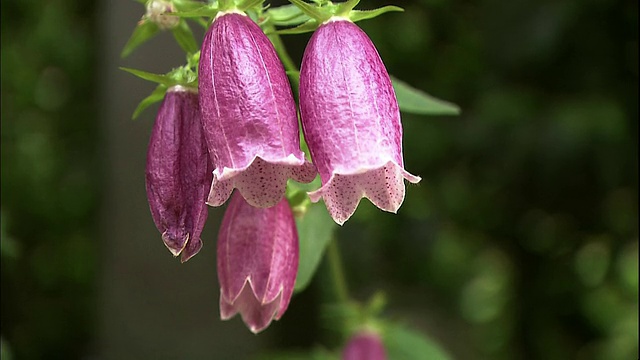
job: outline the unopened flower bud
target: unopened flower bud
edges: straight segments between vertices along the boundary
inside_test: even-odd
[[[164,30],[169,29],[175,28],[179,24],[180,18],[174,15],[167,15],[166,13],[176,12],[175,6],[170,2],[162,0],[151,0],[147,2],[147,7],[146,18],[150,21],[157,24],[159,28]]]
[[[342,353],[342,360],[386,360],[386,353],[380,336],[376,333],[368,331],[364,331],[353,336],[348,342]]]
[[[292,295],[298,267],[299,251],[298,237],[295,222],[287,200],[283,198],[275,207],[265,208],[257,208],[249,205],[238,192],[232,195],[220,228],[217,249],[217,269],[221,289],[220,302],[220,315],[224,321],[240,313],[244,322],[252,332],[257,333],[267,328],[273,319],[279,320],[287,308]]]
[[[198,252],[202,245],[200,236],[207,217],[206,197],[211,181],[211,169],[201,123],[198,105],[198,95],[195,90],[179,86],[174,86],[168,90],[161,105],[153,127],[148,149],[146,171],[146,190],[151,213],[156,226],[162,235],[164,243],[174,256],[181,255],[181,261],[186,261]]]

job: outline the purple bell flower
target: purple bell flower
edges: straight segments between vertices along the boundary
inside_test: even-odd
[[[371,332],[361,332],[351,338],[344,349],[342,355],[342,360],[386,360],[387,358],[383,344],[378,334]]]
[[[220,206],[228,199],[235,187],[252,206],[264,208],[276,205],[284,196],[287,180],[291,178],[300,182],[311,182],[317,174],[314,165],[305,160],[304,154],[300,149],[299,129],[295,104],[286,74],[272,44],[256,23],[243,13],[231,12],[218,15],[207,32],[203,43],[199,67],[199,90],[203,124],[210,154],[216,167],[207,203],[212,206]]]
[[[174,256],[181,255],[181,261],[185,262],[199,251],[202,246],[200,236],[208,214],[205,202],[212,177],[211,173],[212,167],[210,163],[201,123],[197,90],[175,85],[167,91],[156,118],[153,128],[148,149],[146,169],[146,192],[153,219],[157,228],[160,232],[164,243]]]
[[[282,199],[276,206],[268,208],[257,208],[249,205],[241,195],[236,192],[232,197],[226,211],[220,228],[217,249],[217,269],[221,289],[220,302],[220,315],[224,321],[240,313],[244,322],[252,332],[257,333],[267,328],[273,319],[279,320],[288,307],[293,291],[298,268],[299,248],[296,226],[291,209],[286,199]]]
[[[402,151],[402,130],[398,105],[390,78],[376,49],[366,34],[352,22],[343,18],[333,18],[316,30],[308,44],[303,57],[300,79],[300,108],[304,134],[314,163],[320,174],[323,187],[308,194],[314,203],[323,198],[329,212],[337,224],[342,224],[352,216],[362,196],[367,198],[380,209],[396,213],[405,197],[404,179],[417,184],[421,179],[404,170]]]

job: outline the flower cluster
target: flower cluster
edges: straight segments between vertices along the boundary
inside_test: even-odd
[[[398,105],[389,76],[373,44],[362,30],[345,17],[332,17],[316,30],[305,51],[300,72],[299,104],[301,124],[312,162],[306,159],[301,147],[297,108],[285,70],[272,43],[256,23],[242,11],[235,9],[219,12],[206,32],[200,55],[197,87],[174,86],[168,89],[155,122],[149,146],[146,176],[148,198],[153,218],[165,244],[172,254],[186,261],[198,252],[202,245],[200,237],[207,214],[206,204],[220,207],[231,197],[220,230],[217,243],[218,275],[221,288],[220,311],[223,320],[239,313],[252,332],[259,332],[284,313],[292,296],[298,265],[298,236],[293,214],[284,194],[288,180],[309,183],[319,175],[323,186],[307,194],[313,203],[323,199],[332,218],[341,225],[351,217],[363,196],[384,211],[397,212],[405,196],[404,178],[416,184],[421,179],[404,170],[402,152],[402,131]]]

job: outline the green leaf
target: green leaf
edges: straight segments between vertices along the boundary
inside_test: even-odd
[[[310,19],[310,20],[296,27],[287,29],[279,30],[275,33],[286,35],[297,34],[312,32],[317,28],[319,24],[317,20],[313,19]]]
[[[203,3],[201,1],[187,0],[172,0],[173,3],[179,11],[190,11],[195,10],[201,7]]]
[[[245,11],[253,8],[257,6],[262,4],[264,0],[245,0],[236,6],[242,11]]]
[[[185,11],[179,11],[171,14],[183,18],[195,18],[208,17],[212,18],[216,16],[219,10],[210,6],[203,6],[196,9]]]
[[[147,97],[141,101],[135,110],[132,117],[135,120],[145,109],[151,105],[164,99],[165,94],[167,90],[167,86],[161,84],[157,86],[155,90]]]
[[[235,1],[233,0],[217,0],[217,2],[218,8],[222,11],[224,11],[233,8],[235,5]]]
[[[172,29],[173,36],[180,46],[186,53],[191,54],[196,53],[199,49],[193,34],[185,19],[181,19],[178,26]]]
[[[331,14],[321,10],[316,6],[307,3],[302,0],[288,0],[296,6],[303,12],[311,18],[317,20],[321,23],[327,20],[331,17]]]
[[[309,204],[306,212],[303,217],[296,220],[299,237],[300,248],[299,267],[294,290],[298,292],[303,290],[307,287],[316,271],[327,245],[329,244],[337,227],[335,223],[328,213],[323,202]]]
[[[383,339],[389,359],[400,360],[452,360],[451,356],[444,351],[435,341],[427,337],[422,334],[409,329],[401,325],[386,323]]]
[[[269,8],[266,13],[269,18],[271,23],[277,26],[296,26],[306,22],[310,20],[310,17],[301,11],[297,6],[293,5],[285,5],[277,7],[273,8]]]
[[[200,58],[200,50],[197,51],[188,55],[187,58],[187,66],[194,69],[198,67],[199,62]]]
[[[456,115],[460,114],[460,108],[455,104],[442,100],[436,98],[422,91],[412,87],[406,83],[396,78],[392,77],[393,86],[395,91],[399,106],[401,111],[409,113],[425,115]]]
[[[156,74],[150,73],[143,71],[124,67],[120,67],[120,69],[130,73],[142,79],[157,83],[165,85],[169,87],[176,84],[176,81],[170,77],[166,75]]]
[[[348,16],[349,12],[352,11],[355,6],[357,6],[360,1],[361,0],[348,0],[342,3],[336,4],[337,5],[334,11],[336,16],[340,16],[344,17]]]
[[[396,6],[385,6],[379,9],[369,10],[353,10],[349,13],[348,17],[351,21],[355,22],[368,19],[374,18],[388,12],[396,11],[397,12],[402,12],[405,10]]]
[[[134,30],[131,36],[125,45],[121,53],[122,58],[126,57],[132,53],[135,49],[148,40],[154,36],[159,32],[159,28],[155,23],[148,21],[142,21]]]

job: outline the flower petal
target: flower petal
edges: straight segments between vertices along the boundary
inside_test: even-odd
[[[333,174],[327,183],[317,190],[309,193],[310,198],[314,203],[323,198],[329,212],[336,223],[341,225],[353,215],[362,197],[366,197],[375,205],[382,210],[394,213],[399,209],[404,199],[405,193],[404,178],[413,183],[419,182],[420,178],[405,171],[392,161],[388,161],[384,166],[368,170],[362,170],[353,174]]]
[[[221,292],[221,316],[225,320],[239,311],[252,331],[259,331],[268,325],[272,318],[279,319],[286,310],[292,295],[298,266],[299,248],[296,226],[291,209],[286,199],[282,199],[276,206],[268,208],[259,208],[251,206],[239,193],[233,194],[223,218],[218,238],[217,259],[218,276]]]
[[[291,178],[299,182],[309,183],[316,177],[316,170],[312,163],[305,161],[299,161],[292,155],[283,161],[277,162],[268,162],[259,157],[255,158],[246,168],[234,170],[226,168],[220,178],[214,170],[214,178],[207,203],[212,206],[221,206],[229,197],[233,189],[237,189],[251,206],[262,208],[272,207],[282,200],[285,193],[287,180]]]
[[[281,292],[273,301],[266,303],[261,303],[256,297],[248,280],[239,295],[233,303],[228,302],[221,293],[220,300],[220,314],[222,320],[228,320],[239,312],[243,321],[252,332],[257,334],[268,327],[278,311],[282,297]]]

